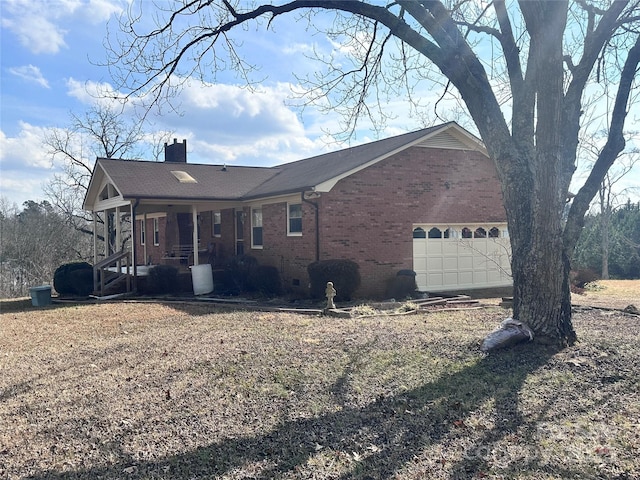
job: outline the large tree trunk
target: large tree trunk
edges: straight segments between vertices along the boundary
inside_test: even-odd
[[[528,140],[521,144],[519,138],[514,138],[519,154],[527,157],[527,169],[518,171],[526,180],[518,179],[503,187],[511,198],[506,202],[513,249],[512,269],[514,282],[514,317],[530,326],[538,342],[566,345],[573,343],[576,337],[571,320],[571,303],[569,283],[570,259],[564,244],[562,215],[566,200],[567,186],[563,184],[564,171],[572,166],[563,155],[563,111],[561,107],[564,96],[564,82],[562,41],[567,9],[565,2],[555,2],[547,8],[526,4],[521,7],[531,36],[528,78],[530,87],[536,92],[535,103],[536,118],[534,147]],[[520,202],[520,207],[514,208]]]
[[[518,254],[513,256],[514,303],[513,317],[529,325],[534,333],[534,340],[542,343],[563,346],[572,344],[576,339],[571,317],[571,301],[569,281],[569,260],[564,251],[561,234],[550,235],[550,229],[534,222],[528,241],[520,242],[527,244],[526,249],[521,247]],[[522,232],[525,236],[528,232]]]

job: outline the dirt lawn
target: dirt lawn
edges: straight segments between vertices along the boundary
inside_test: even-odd
[[[583,294],[572,294],[572,304],[585,306],[608,307],[622,309],[630,305],[634,305],[640,310],[640,280],[598,280],[593,284],[589,285]]]
[[[0,302],[0,479],[395,479],[399,480],[436,479],[640,479],[640,317],[613,310],[577,308],[573,319],[580,342],[559,352],[528,344],[487,356],[479,351],[480,340],[510,313],[494,304],[484,309],[356,318],[340,318],[231,309],[184,303],[124,302],[32,308],[29,301]],[[603,287],[576,298],[613,309],[638,303],[640,283],[601,282]]]

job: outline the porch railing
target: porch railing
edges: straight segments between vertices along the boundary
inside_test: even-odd
[[[126,293],[131,292],[131,278],[133,274],[131,263],[131,253],[127,251],[121,251],[110,256],[97,263],[93,267],[93,277],[94,293],[98,296],[105,296],[110,290],[124,281],[126,282]]]

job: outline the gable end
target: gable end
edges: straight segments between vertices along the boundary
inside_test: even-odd
[[[454,133],[459,133],[455,130],[452,129],[447,131],[443,131],[427,138],[415,145],[415,146],[425,148],[451,149],[454,150],[478,150],[486,155],[486,151],[480,142],[473,142],[470,137],[462,138]]]

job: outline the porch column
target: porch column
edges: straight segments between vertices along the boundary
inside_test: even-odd
[[[137,291],[137,253],[136,244],[137,240],[136,237],[137,233],[136,229],[135,208],[133,200],[130,204],[131,232],[130,240],[131,244],[131,262],[133,281],[133,291]],[[127,268],[127,274],[129,274],[129,270]]]
[[[107,209],[103,210],[104,220],[104,258],[110,257],[109,256],[109,246],[110,242],[109,231],[109,214]]]
[[[147,241],[148,243],[147,235],[147,231],[146,227],[147,221],[147,216],[146,211],[144,214],[143,212],[142,228],[141,226],[143,232],[144,230],[145,241],[143,246],[144,264],[146,265],[148,264],[148,260]]]
[[[116,232],[114,253],[119,252],[121,244],[121,231],[122,227],[121,222],[122,222],[121,217],[120,207],[118,206],[115,210],[115,226]]]
[[[93,234],[93,262],[94,266],[98,261],[97,242],[97,213],[94,211],[92,211]]]
[[[194,265],[199,265],[198,250],[198,227],[197,220],[198,222],[197,213],[197,209],[195,205],[192,205],[191,209],[192,211],[193,235],[193,253]]]

